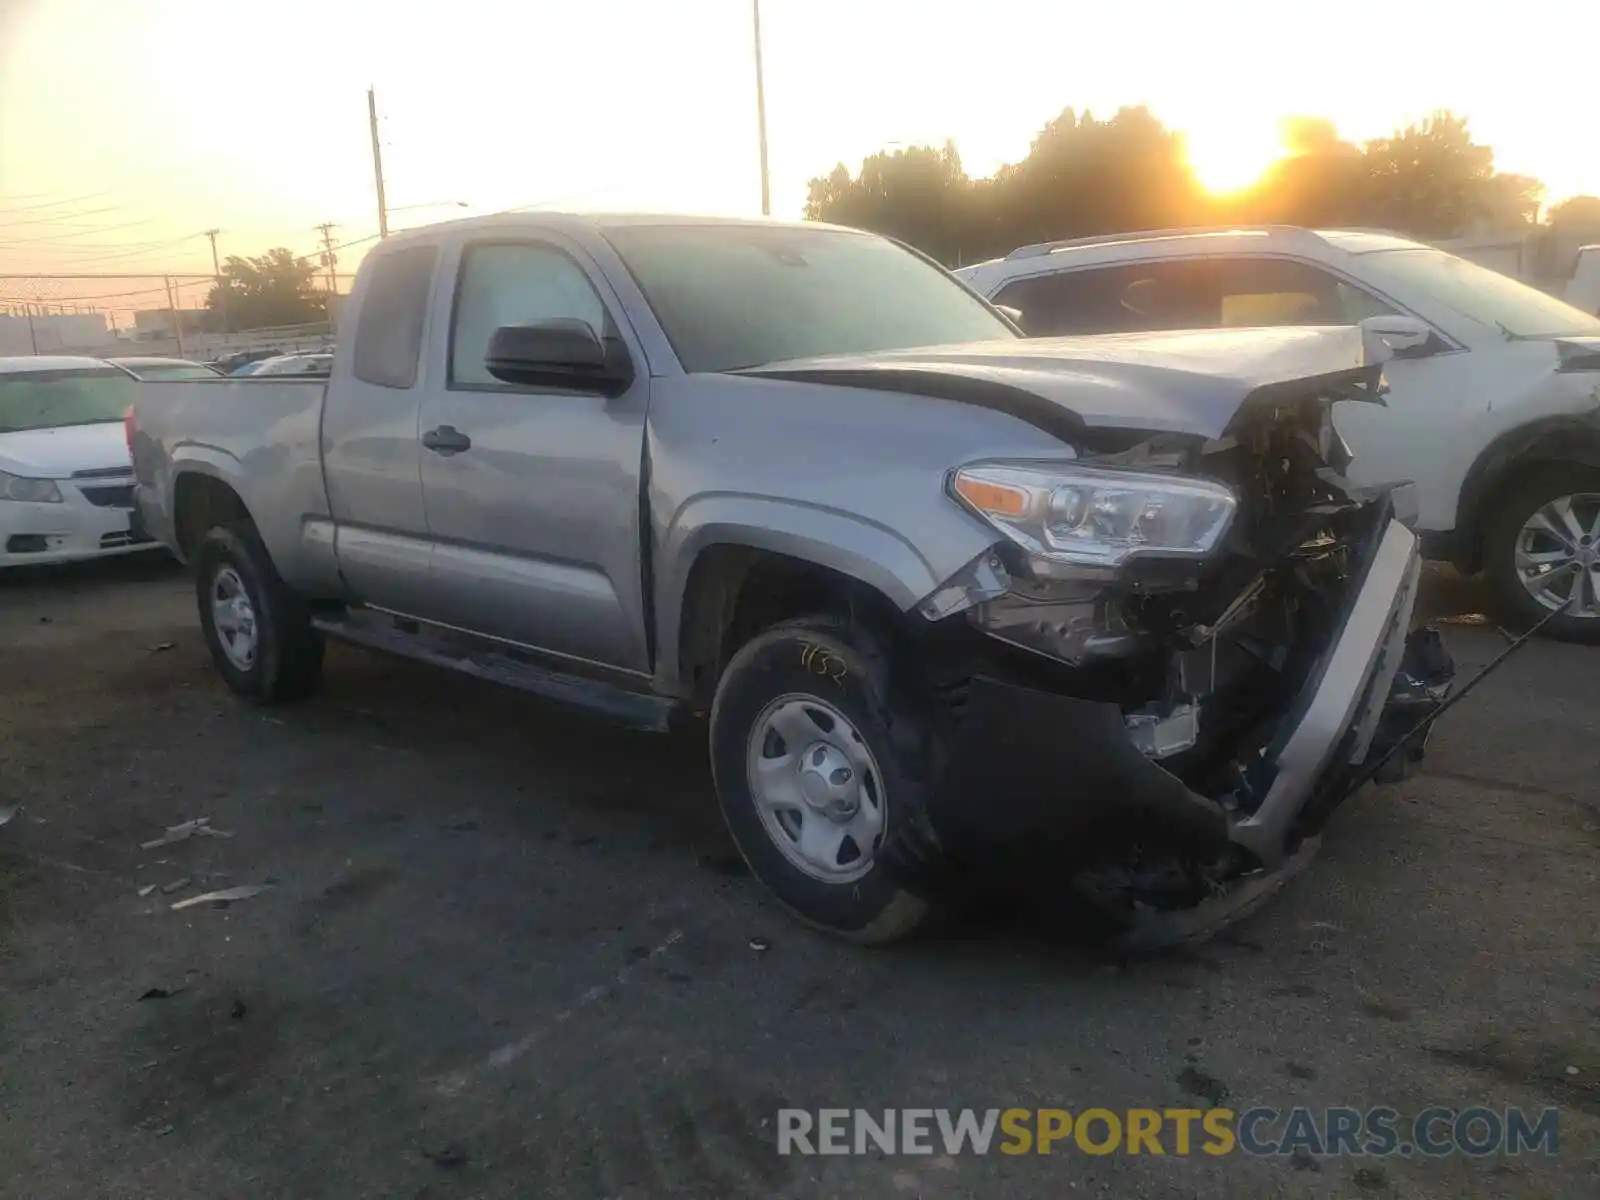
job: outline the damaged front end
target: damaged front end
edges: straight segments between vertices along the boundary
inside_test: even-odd
[[[930,808],[927,854],[910,837],[893,850],[908,878],[931,861],[1014,877],[1044,867],[1137,943],[1164,944],[1201,935],[1249,908],[1305,863],[1330,815],[1380,757],[1388,780],[1422,755],[1432,714],[1448,692],[1454,669],[1435,631],[1411,627],[1421,570],[1410,485],[1358,490],[1340,474],[1349,459],[1327,416],[1332,399],[1371,397],[1374,376],[1363,373],[1257,397],[1222,438],[1086,438],[1060,487],[1031,492],[1040,465],[958,472],[951,485],[957,496],[1008,535],[962,578],[929,599],[924,614],[967,650],[963,668],[944,682],[955,750],[944,784]]]

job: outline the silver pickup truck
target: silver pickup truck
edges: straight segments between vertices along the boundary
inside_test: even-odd
[[[707,714],[714,785],[729,830],[756,875],[805,921],[868,943],[908,934],[950,889],[981,879],[1041,879],[1125,938],[1189,936],[1251,903],[1308,857],[1328,816],[1378,753],[1397,764],[1416,757],[1451,670],[1434,634],[1410,629],[1420,567],[1406,486],[1363,491],[1347,484],[1330,404],[1381,402],[1381,371],[1356,329],[1284,329],[1033,341],[941,268],[891,240],[825,225],[535,214],[454,222],[386,239],[360,268],[328,382],[252,379],[146,384],[128,419],[140,521],[196,570],[200,623],[220,674],[235,692],[261,702],[306,697],[318,683],[324,638],[343,639],[471,673],[653,729]]]

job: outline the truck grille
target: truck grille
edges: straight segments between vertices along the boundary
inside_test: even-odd
[[[132,476],[132,469],[126,465],[105,468],[89,469],[73,472],[72,479],[120,479]]]

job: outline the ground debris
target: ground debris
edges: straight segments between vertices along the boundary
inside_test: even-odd
[[[193,881],[192,877],[185,876],[160,886],[160,890],[164,895],[168,895],[178,892],[191,885]]]
[[[208,818],[200,817],[168,828],[161,837],[141,844],[141,849],[148,850],[189,840],[192,837],[230,838],[234,836],[231,832],[215,829],[210,826]]]
[[[165,999],[171,998],[186,990],[187,984],[179,984],[168,987],[164,986],[153,986],[149,988],[138,997],[139,1001]]]
[[[750,948],[758,953],[762,953],[770,949],[772,944],[769,938],[757,935],[749,940],[749,944]]]
[[[137,895],[141,898],[149,897],[157,888],[157,884],[149,884],[138,888]]]
[[[467,1153],[465,1147],[457,1142],[449,1142],[435,1149],[424,1149],[421,1153],[440,1167],[454,1168],[463,1165],[467,1160]]]
[[[0,827],[9,823],[21,809],[21,803],[6,805],[0,805]]]
[[[146,648],[152,653],[157,652],[166,651],[174,648],[174,643],[170,642],[160,642],[152,645]]]
[[[234,902],[252,898],[270,889],[270,885],[243,885],[210,892],[182,900],[171,905],[171,909],[175,911],[203,904],[225,905]]]

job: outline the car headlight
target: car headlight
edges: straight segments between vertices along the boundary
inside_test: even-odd
[[[61,503],[63,498],[59,488],[53,480],[19,476],[0,471],[0,500],[41,503]]]
[[[1224,535],[1237,508],[1237,497],[1225,485],[1201,479],[1063,464],[980,463],[961,468],[951,477],[951,490],[958,499],[1031,555],[1070,565],[1116,568],[1136,556],[1201,559],[1210,555]]]

